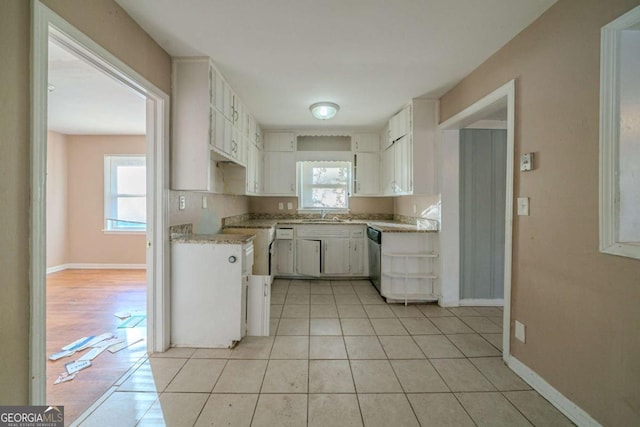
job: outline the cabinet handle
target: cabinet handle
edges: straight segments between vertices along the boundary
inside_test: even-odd
[[[232,264],[236,262],[237,261],[237,257],[232,255],[228,259],[229,263],[233,263]]]

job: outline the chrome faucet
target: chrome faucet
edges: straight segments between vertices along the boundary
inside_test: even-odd
[[[321,219],[325,219],[326,215],[326,213],[325,209],[321,209]]]

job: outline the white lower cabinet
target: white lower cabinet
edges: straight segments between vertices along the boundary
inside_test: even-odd
[[[247,286],[253,263],[253,243],[231,244],[198,241],[190,242],[173,241],[171,247],[171,346],[218,348],[229,348],[246,335],[247,321]]]
[[[295,273],[294,266],[294,240],[290,239],[291,240],[276,240],[275,243],[276,268],[275,274],[284,275],[290,275]]]
[[[293,225],[295,240],[276,240],[276,258],[274,275],[279,276],[340,277],[361,277],[366,275],[367,268],[367,258],[365,240],[365,225],[347,225],[323,224],[321,225]],[[292,260],[295,259],[295,268]]]
[[[391,302],[428,301],[437,300],[439,291],[437,286],[438,274],[438,233],[431,233],[383,232],[382,241],[381,266],[381,295]]]
[[[340,239],[326,239],[322,241],[324,255],[324,260],[323,273],[327,275],[345,275],[350,273],[350,259],[349,255],[350,241],[347,237]]]
[[[315,277],[320,276],[321,258],[321,240],[314,240],[298,239],[296,242],[296,273],[302,275]]]

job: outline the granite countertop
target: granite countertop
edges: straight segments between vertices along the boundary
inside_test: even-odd
[[[426,225],[415,225],[392,221],[358,219],[334,221],[329,220],[323,221],[311,219],[253,219],[227,225],[223,228],[271,228],[280,225],[362,225],[369,226],[381,232],[392,232],[396,233],[405,232],[438,232],[437,227],[434,227],[430,221],[425,221]]]
[[[181,234],[183,235],[178,235],[172,238],[172,242],[179,243],[206,244],[242,244],[252,242],[256,235],[232,234]]]

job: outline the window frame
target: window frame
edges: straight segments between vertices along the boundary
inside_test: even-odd
[[[142,154],[119,154],[113,155],[109,154],[104,156],[104,201],[103,224],[103,232],[106,234],[146,234],[147,230],[146,221],[143,227],[121,226],[113,226],[114,220],[113,218],[117,217],[117,204],[113,203],[119,198],[127,197],[134,198],[138,198],[143,197],[139,194],[121,194],[117,193],[117,175],[116,171],[118,166],[123,166],[128,165],[145,167],[145,180],[146,178],[146,155]],[[147,207],[147,195],[148,189],[145,181],[145,192],[143,196],[145,200],[145,210]]]
[[[298,212],[303,213],[316,213],[324,211],[330,213],[346,213],[350,212],[349,203],[351,192],[353,165],[351,161],[341,160],[306,160],[297,162],[298,188]],[[304,206],[304,202],[310,197],[304,198],[305,190],[309,188],[334,188],[338,189],[345,188],[345,207],[322,207]],[[345,185],[337,184],[305,184],[305,165],[312,167],[347,167],[347,176]]]

